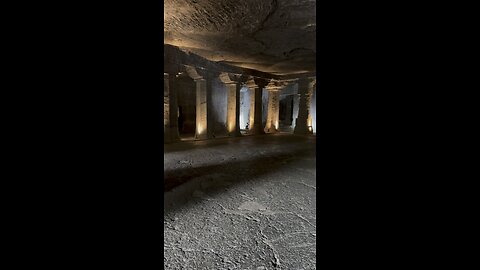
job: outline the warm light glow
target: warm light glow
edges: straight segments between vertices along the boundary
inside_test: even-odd
[[[232,135],[235,133],[236,129],[237,122],[236,115],[236,109],[237,109],[236,105],[237,99],[241,97],[236,95],[236,86],[231,80],[227,73],[222,73],[222,78],[221,78],[223,82],[226,82],[228,92],[227,93],[227,115],[226,124],[227,132],[231,134]]]
[[[204,134],[205,129],[201,123],[197,123],[197,134],[200,135]]]
[[[235,131],[235,123],[232,123],[232,121],[229,121],[228,128],[228,132],[229,132],[231,133]]]

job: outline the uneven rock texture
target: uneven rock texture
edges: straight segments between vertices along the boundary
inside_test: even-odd
[[[248,68],[279,75],[311,72],[315,71],[316,43],[316,19],[315,0],[171,0],[164,0],[164,30],[165,38],[164,43],[177,46],[189,52],[195,53],[212,61],[218,61],[241,67]]]
[[[316,269],[316,200],[315,137],[304,137],[280,134],[224,139],[165,145],[165,186],[168,191],[165,193],[164,232],[164,269]],[[188,182],[176,187],[179,183],[173,183],[177,177],[186,176]]]

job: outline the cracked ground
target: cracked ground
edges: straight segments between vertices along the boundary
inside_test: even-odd
[[[273,135],[253,136],[207,141],[187,142],[165,145],[165,164],[164,255],[164,269],[316,269],[316,181],[315,136]]]

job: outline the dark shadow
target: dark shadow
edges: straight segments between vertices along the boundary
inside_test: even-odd
[[[164,153],[187,151],[194,149],[210,149],[226,145],[230,145],[235,144],[240,145],[244,144],[251,142],[248,140],[257,140],[265,137],[265,143],[269,144],[286,143],[292,143],[301,142],[310,143],[314,142],[315,136],[309,135],[299,135],[280,133],[275,134],[249,135],[239,137],[218,137],[212,140],[189,141],[185,141],[174,143],[164,144]]]
[[[178,89],[177,95],[178,111],[178,130],[180,138],[184,139],[188,139],[193,138],[195,134],[196,118],[196,95],[195,93],[196,85],[192,78],[185,76],[177,78],[175,82],[176,86]]]
[[[178,125],[179,133],[182,133],[183,131],[184,118],[182,108],[181,106],[178,106],[178,115],[179,113],[178,120]]]
[[[165,171],[164,192],[169,191],[176,187],[196,178],[200,178],[200,181],[219,182],[228,181],[230,187],[245,183],[266,174],[273,172],[283,166],[289,166],[289,163],[296,159],[301,159],[305,157],[315,157],[315,148],[313,147],[310,149],[305,147],[304,149],[294,151],[282,152],[273,152],[267,155],[253,158],[249,160],[231,160],[218,164],[192,168],[182,168]],[[208,188],[208,195],[214,195],[225,190],[225,185],[215,186]],[[181,207],[190,202],[192,198],[185,198],[185,202],[181,205],[176,206]]]

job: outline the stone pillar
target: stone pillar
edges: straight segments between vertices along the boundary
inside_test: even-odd
[[[180,140],[179,136],[178,127],[178,121],[177,98],[175,84],[174,82],[175,78],[174,74],[164,73],[164,143],[175,142]]]
[[[208,138],[207,113],[207,88],[206,81],[204,78],[195,80],[196,86],[196,122],[195,139],[199,139],[199,140]]]
[[[250,100],[249,122],[248,125],[249,125],[248,130],[248,134],[254,134],[255,113],[255,91],[256,85],[253,79],[251,77],[245,84],[248,88]]]
[[[316,134],[316,82],[313,88],[313,92],[311,100],[311,105],[310,103],[311,109],[311,115],[312,121],[313,133]]]
[[[169,135],[166,134],[169,133],[170,116],[169,109],[170,111],[169,91],[169,83],[168,73],[164,73],[164,143],[168,141]]]
[[[294,128],[296,125],[297,120],[299,111],[299,102],[300,98],[298,97],[301,96],[297,93],[295,94],[294,94],[292,98],[293,98],[293,102],[292,119],[293,120],[292,127]]]
[[[254,100],[254,113],[253,134],[259,135],[260,134],[265,134],[264,128],[262,124],[262,98],[263,90],[268,83],[268,81],[264,79],[259,78],[255,78],[254,81],[255,81]]]
[[[196,117],[195,140],[201,140],[210,138],[208,130],[207,113],[208,113],[207,104],[208,98],[207,85],[207,81],[203,77],[199,75],[194,67],[188,66],[187,65],[186,70],[187,74],[193,79],[196,85]]]
[[[240,92],[241,86],[240,81],[227,73],[221,73],[219,77],[222,82],[226,85],[227,89],[227,131],[229,136],[241,136],[240,129]]]
[[[285,105],[286,103],[285,110],[285,126],[291,126],[292,124],[292,118],[293,112],[292,114],[293,109],[292,104],[293,96],[291,95],[287,95],[285,98]]]
[[[235,130],[233,134],[235,136],[241,136],[240,127],[240,98],[241,100],[240,92],[242,87],[242,83],[240,81],[236,81],[235,88]]]
[[[280,92],[281,88],[275,85],[272,80],[266,87],[267,92],[268,90],[268,95],[267,118],[265,128],[265,133],[273,133],[278,132],[279,126],[279,105]]]
[[[300,79],[298,83],[299,101],[299,105],[298,118],[296,119],[296,123],[294,131],[294,134],[301,134],[299,135],[309,134],[313,133],[312,119],[310,111],[311,97],[313,93],[313,88],[315,84],[315,78]]]

